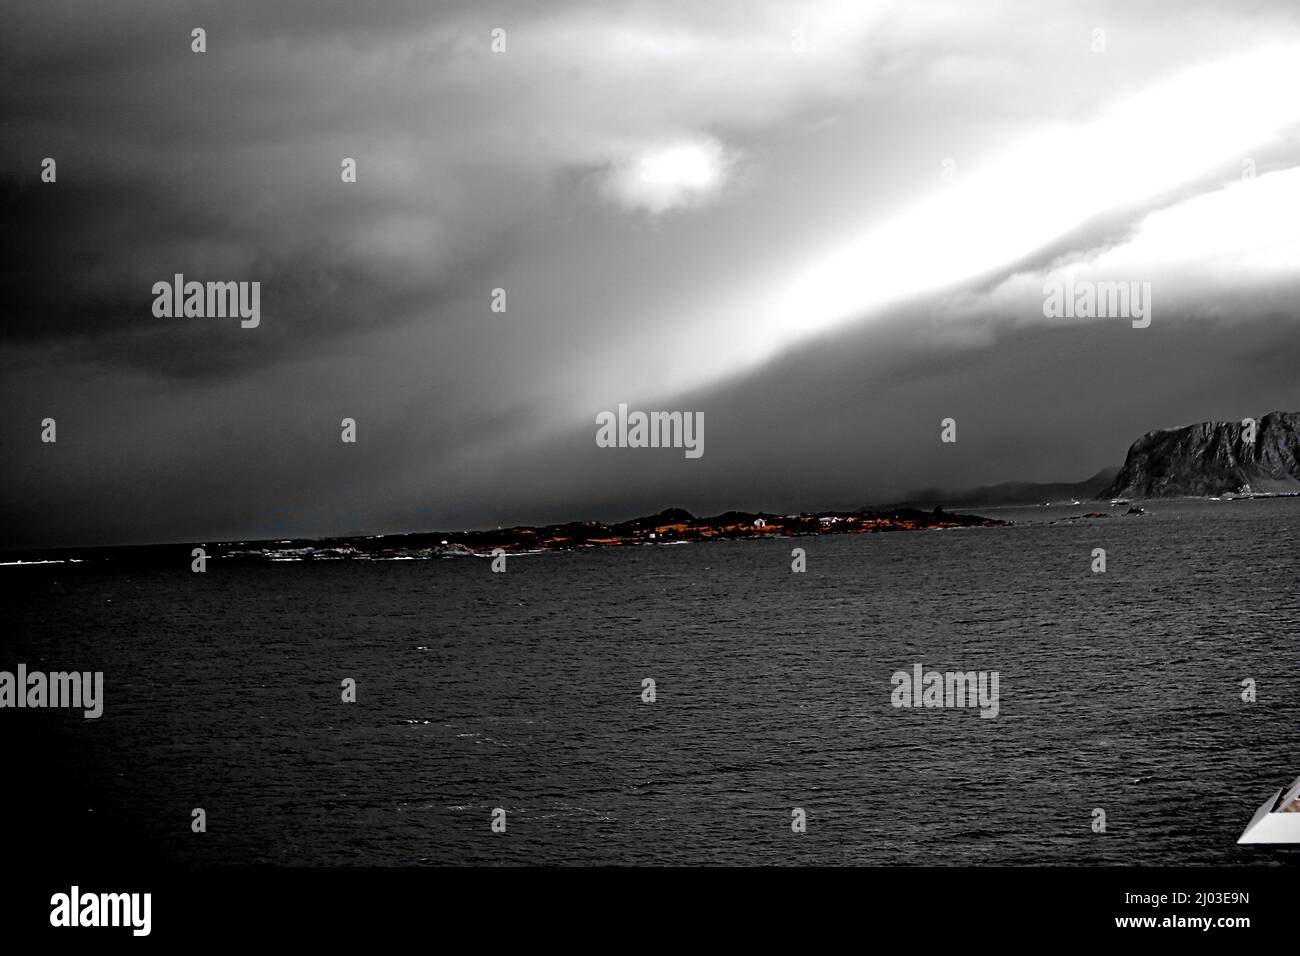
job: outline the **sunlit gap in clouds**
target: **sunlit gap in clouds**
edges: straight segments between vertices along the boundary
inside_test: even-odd
[[[711,138],[699,136],[656,145],[647,149],[611,170],[603,185],[603,191],[608,198],[624,208],[658,214],[707,201],[718,191],[725,179],[730,159],[721,144]]]
[[[942,289],[1011,265],[1074,230],[1098,213],[1135,207],[1222,167],[1225,181],[1239,175],[1243,158],[1300,120],[1300,46],[1264,50],[1188,70],[1106,111],[1100,119],[1082,127],[1051,129],[1014,148],[986,168],[960,177],[939,195],[917,205],[778,286],[768,302],[748,309],[743,351],[728,349],[726,367],[699,368],[696,384],[758,366],[792,344],[926,291]]]

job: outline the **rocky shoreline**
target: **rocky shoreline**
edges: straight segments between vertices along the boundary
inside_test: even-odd
[[[890,512],[829,512],[790,514],[731,512],[702,518],[677,508],[615,524],[591,521],[491,530],[341,538],[306,542],[260,542],[258,547],[248,547],[249,542],[215,546],[212,555],[235,560],[411,560],[491,555],[497,552],[520,554],[635,545],[665,545],[722,540],[748,540],[781,537],[1000,526],[1007,522],[972,515],[902,509]]]

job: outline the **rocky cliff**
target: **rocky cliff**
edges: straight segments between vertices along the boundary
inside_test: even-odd
[[[1170,496],[1211,496],[1242,492],[1267,493],[1300,492],[1300,412],[1272,412],[1257,421],[1253,442],[1249,441],[1248,429],[1239,422],[1206,422],[1175,429],[1151,431],[1134,442],[1116,479],[1099,497],[1150,498]]]

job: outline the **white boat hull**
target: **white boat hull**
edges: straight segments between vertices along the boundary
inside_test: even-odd
[[[1280,788],[1275,794],[1262,804],[1256,812],[1238,840],[1237,844],[1300,844],[1300,812],[1275,812],[1283,792]]]

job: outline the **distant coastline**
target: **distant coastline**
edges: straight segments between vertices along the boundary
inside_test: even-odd
[[[675,508],[614,524],[591,521],[490,530],[225,542],[0,552],[0,562],[23,564],[108,561],[141,565],[161,565],[190,560],[192,548],[202,548],[207,559],[249,562],[364,560],[415,560],[490,556],[497,551],[516,554],[636,545],[661,545],[724,540],[742,540],[1003,526],[1008,522],[976,515],[902,508],[885,511],[824,512],[791,514],[731,511],[710,517],[697,517],[683,509]]]

